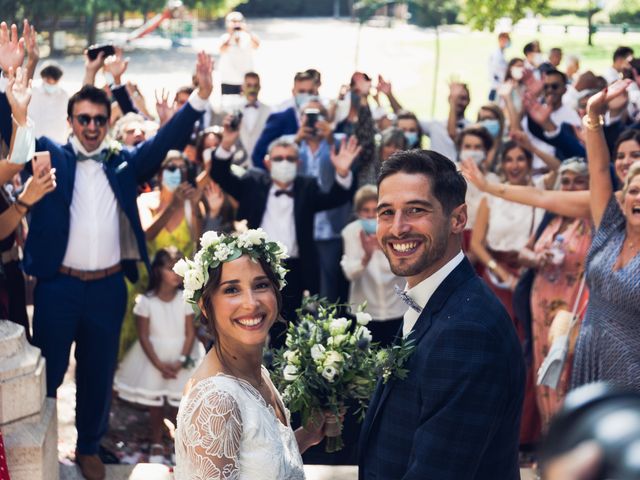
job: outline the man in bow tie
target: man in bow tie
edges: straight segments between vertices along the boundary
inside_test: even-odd
[[[383,163],[378,179],[377,238],[394,274],[406,277],[408,290],[398,292],[407,305],[401,333],[415,342],[415,349],[405,367],[409,372],[406,378],[379,383],[369,406],[360,436],[359,463],[359,479],[515,480],[520,478],[518,462],[518,438],[524,388],[524,363],[518,339],[508,314],[499,301],[476,275],[461,249],[461,240],[467,217],[465,201],[466,182],[450,160],[434,151],[413,150],[396,153]]]
[[[137,262],[142,260],[149,269],[145,238],[140,222],[136,202],[138,185],[152,179],[169,149],[183,149],[189,138],[194,122],[200,118],[212,89],[212,59],[202,52],[197,59],[199,86],[189,100],[155,136],[132,149],[124,149],[108,140],[110,101],[102,90],[87,84],[68,101],[68,119],[73,135],[69,143],[61,145],[46,137],[36,139],[36,151],[50,151],[51,165],[57,172],[57,188],[31,208],[30,234],[26,242],[23,262],[25,271],[37,278],[33,324],[34,344],[40,348],[46,360],[47,396],[55,397],[68,366],[71,345],[75,342],[77,394],[76,398],[77,460],[86,479],[101,479],[105,477],[105,469],[98,455],[101,439],[107,431],[113,378],[118,350],[120,330],[127,299],[124,276],[135,282],[137,278]],[[18,41],[6,43],[7,27],[3,23],[0,35],[0,68],[7,72],[20,66],[24,56]],[[4,91],[4,82],[0,82],[0,133],[3,138],[11,138],[11,114]]]
[[[290,256],[285,265],[289,271],[286,278],[287,284],[282,293],[283,298],[282,317],[289,322],[295,318],[295,309],[300,307],[303,290],[318,293],[318,259],[314,237],[314,213],[346,204],[352,198],[354,181],[351,166],[360,149],[354,137],[343,144],[338,152],[332,150],[331,157],[335,180],[329,190],[323,191],[314,177],[300,174],[300,160],[298,144],[286,138],[276,139],[270,146],[264,164],[267,170],[251,169],[241,177],[234,176],[230,168],[230,162],[238,132],[229,129],[229,116],[225,121],[225,127],[222,142],[213,155],[213,163],[210,171],[211,177],[225,191],[238,201],[237,220],[247,219],[248,228],[263,228],[271,239],[281,241],[286,247]],[[278,347],[284,345],[283,324],[277,323],[271,330],[271,345]]]

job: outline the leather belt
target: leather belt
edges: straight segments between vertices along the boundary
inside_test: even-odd
[[[1,258],[0,260],[2,264],[7,264],[14,261],[20,261],[21,257],[21,250],[20,245],[14,244],[11,248],[5,251],[1,252]]]
[[[62,266],[59,268],[59,272],[65,275],[72,276],[79,279],[83,281],[93,281],[105,278],[118,272],[122,270],[121,264],[117,264],[105,269],[91,271],[79,270],[74,269],[70,267]]]

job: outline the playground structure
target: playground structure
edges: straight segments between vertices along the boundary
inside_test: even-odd
[[[169,0],[162,12],[158,13],[130,34],[127,38],[127,43],[144,37],[156,31],[163,37],[170,39],[173,47],[184,46],[183,39],[192,38],[197,30],[197,16],[191,13],[186,9],[181,0]]]

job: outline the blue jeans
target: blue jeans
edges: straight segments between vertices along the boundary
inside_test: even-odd
[[[48,280],[39,280],[35,290],[33,328],[35,345],[40,348],[46,361],[47,396],[54,398],[67,370],[71,345],[75,341],[76,375],[76,425],[78,433],[77,449],[79,454],[92,455],[98,452],[101,439],[107,433],[113,378],[117,362],[120,331],[126,307],[127,294],[123,274],[119,272],[100,280],[84,281],[71,276],[59,274]]]

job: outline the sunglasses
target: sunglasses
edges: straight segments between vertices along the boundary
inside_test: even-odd
[[[179,166],[175,164],[170,164],[165,167],[165,171],[166,170],[170,172],[173,172],[177,170],[181,170],[184,168],[181,166]]]
[[[297,162],[298,158],[295,156],[274,156],[276,157],[271,157],[271,161],[276,162],[284,161],[293,162],[291,163]]]
[[[108,120],[108,116],[101,115],[91,116],[87,114],[80,114],[74,116],[77,122],[82,126],[88,126],[92,121],[96,127],[103,127],[107,124]]]
[[[549,83],[543,85],[544,90],[549,90],[556,91],[561,89],[563,85],[558,83]]]

